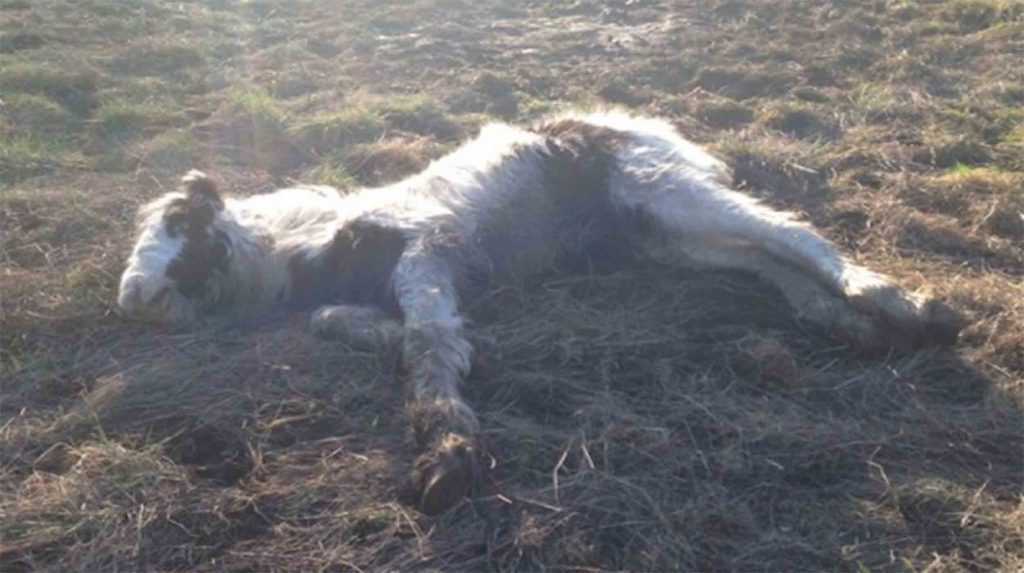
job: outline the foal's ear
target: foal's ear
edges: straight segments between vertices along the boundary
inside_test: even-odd
[[[182,179],[182,183],[189,199],[189,201],[194,207],[207,206],[211,207],[215,210],[222,210],[224,207],[224,202],[222,197],[216,184],[208,175],[201,171],[193,169],[186,174]]]
[[[215,182],[204,173],[197,170],[192,170],[182,178],[182,184],[187,197],[178,197],[169,202],[163,214],[163,220],[168,233],[171,237],[176,237],[183,233],[188,234],[194,234],[204,231],[213,223],[219,212],[223,210],[225,205]]]

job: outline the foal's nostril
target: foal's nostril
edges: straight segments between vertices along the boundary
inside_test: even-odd
[[[130,312],[138,308],[142,303],[141,289],[137,288],[122,288],[119,294],[118,301],[118,305],[122,311]]]

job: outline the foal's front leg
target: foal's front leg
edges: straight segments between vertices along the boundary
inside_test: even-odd
[[[396,348],[401,344],[404,333],[402,325],[378,308],[358,305],[326,305],[317,309],[311,316],[310,325],[312,332],[322,338],[342,341],[352,347],[363,350],[384,351]]]
[[[410,380],[411,392],[409,411],[418,445],[425,451],[416,462],[412,478],[421,509],[426,513],[439,513],[455,505],[469,493],[479,474],[477,437],[479,425],[475,414],[462,398],[459,388],[470,367],[472,347],[463,334],[463,321],[458,312],[454,279],[445,261],[426,250],[413,247],[399,261],[393,278],[396,295],[404,316],[403,362]]]

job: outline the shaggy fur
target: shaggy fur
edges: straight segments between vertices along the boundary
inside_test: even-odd
[[[391,186],[341,196],[332,188],[305,186],[247,198],[222,197],[209,177],[193,170],[184,180],[184,191],[166,195],[141,209],[138,239],[121,281],[118,305],[129,316],[183,323],[222,309],[253,313],[274,304],[322,305],[313,312],[313,330],[373,344],[398,338],[411,383],[412,411],[420,439],[430,453],[416,465],[422,507],[438,509],[461,497],[471,461],[454,469],[452,460],[468,459],[480,423],[460,394],[460,383],[469,370],[472,348],[464,335],[458,297],[470,296],[481,280],[501,280],[547,269],[558,256],[589,250],[600,244],[630,242],[651,255],[672,261],[751,271],[776,284],[801,318],[860,348],[912,348],[955,341],[960,326],[956,315],[942,304],[904,291],[881,276],[852,263],[807,225],[729,188],[729,169],[660,120],[605,113],[562,117],[527,130],[497,123],[484,128],[478,137],[415,176]]]

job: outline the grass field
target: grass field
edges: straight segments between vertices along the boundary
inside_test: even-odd
[[[1018,572],[1024,570],[1024,5],[1015,0],[413,0],[393,3],[368,0],[0,0],[0,570],[5,572],[368,571],[813,571]],[[303,315],[285,313],[187,331],[164,331],[121,321],[113,311],[117,280],[131,241],[136,206],[171,189],[188,167],[204,168],[236,194],[260,193],[297,180],[347,187],[385,183],[420,169],[491,119],[528,121],[566,106],[605,104],[664,116],[735,167],[736,185],[778,207],[798,210],[857,259],[914,289],[930,289],[962,311],[969,323],[955,349],[867,358],[795,323],[780,295],[742,274],[685,272],[629,258],[545,276],[520,287],[497,290],[468,308],[479,353],[466,392],[481,414],[492,467],[475,499],[436,519],[403,502],[402,483],[416,454],[404,417],[396,356],[371,354],[309,336]]]

